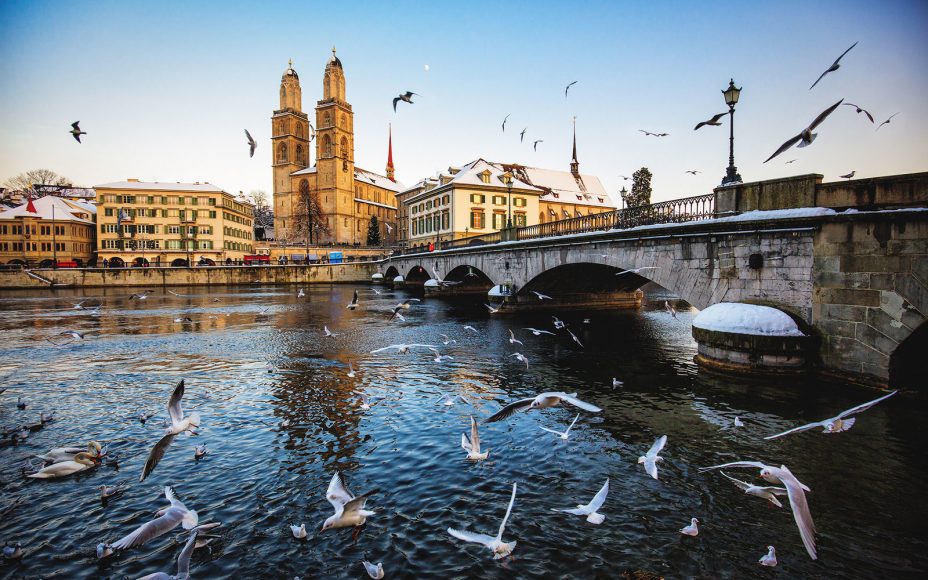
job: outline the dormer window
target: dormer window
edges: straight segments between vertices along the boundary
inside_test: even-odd
[[[577,200],[583,201],[581,200],[583,200],[583,196],[578,194],[577,196],[576,194]]]
[[[599,203],[604,203],[604,198],[600,197],[597,198],[597,199]]]
[[[480,178],[483,183],[488,184],[490,183],[491,172],[489,170],[485,170],[479,174]]]

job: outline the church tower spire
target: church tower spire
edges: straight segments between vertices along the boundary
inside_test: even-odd
[[[392,122],[389,126],[388,155],[386,170],[386,177],[395,183],[394,172],[394,167],[392,153]]]
[[[574,115],[573,120],[573,139],[572,160],[570,164],[571,172],[575,177],[579,176],[579,162],[577,158],[576,133],[576,118]]]
[[[278,239],[288,239],[293,233],[295,205],[291,174],[308,166],[308,158],[310,151],[308,115],[302,111],[301,87],[299,77],[290,60],[281,78],[279,108],[273,111],[271,126],[273,189],[275,224],[275,233]]]

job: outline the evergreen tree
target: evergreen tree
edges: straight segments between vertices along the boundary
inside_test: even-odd
[[[652,189],[650,184],[652,176],[651,172],[645,167],[643,167],[633,173],[633,182],[631,192],[626,198],[627,207],[638,207],[650,205]]]
[[[381,245],[381,234],[376,214],[371,217],[367,235],[367,246],[377,246]]]

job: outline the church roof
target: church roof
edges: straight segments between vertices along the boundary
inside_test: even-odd
[[[368,184],[397,193],[404,190],[405,186],[401,183],[397,181],[391,180],[385,176],[381,175],[356,167],[354,175],[356,181]]]
[[[297,171],[291,172],[290,176],[300,175],[313,174],[317,172],[316,166],[311,166],[313,167],[308,167]]]
[[[95,211],[82,206],[80,210],[76,204],[72,204],[55,196],[46,196],[5,211],[0,212],[0,220],[15,219],[21,217],[31,217],[50,220],[54,217],[54,221],[67,221],[93,225],[93,221],[77,217],[76,213],[95,213]],[[32,205],[35,213],[28,211],[29,205]]]
[[[343,68],[340,59],[336,55],[336,51],[333,45],[332,55],[327,63],[326,67],[333,66],[339,68]]]

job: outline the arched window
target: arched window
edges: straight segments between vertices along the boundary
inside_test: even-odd
[[[332,146],[331,139],[329,135],[325,135],[323,138],[323,155],[326,157],[332,157]]]
[[[278,147],[277,154],[277,162],[287,162],[287,147],[286,143],[280,143]]]
[[[545,216],[544,212],[540,212],[539,215],[539,223],[545,223]]]
[[[282,135],[287,133],[287,121],[285,120],[281,120],[280,123],[280,134]]]
[[[305,164],[303,148],[301,144],[296,145],[296,156],[295,161],[299,164]]]
[[[347,159],[348,155],[348,142],[346,137],[342,137],[340,147],[340,151],[342,159]]]
[[[302,123],[297,123],[296,126],[296,135],[297,137],[302,139],[304,136],[303,128]]]
[[[327,111],[324,116],[324,126],[327,127],[332,126],[331,113]]]

